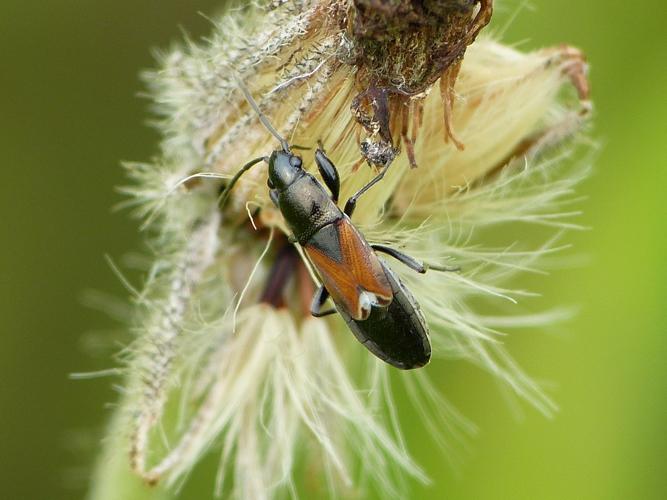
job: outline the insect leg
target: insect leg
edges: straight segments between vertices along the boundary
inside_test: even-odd
[[[278,195],[277,191],[273,190],[270,190],[269,193],[270,198],[273,203],[276,207],[277,208],[279,208],[279,202]]]
[[[248,171],[251,167],[262,161],[268,162],[268,157],[260,157],[252,160],[247,163],[236,173],[220,196],[219,200],[219,205],[222,210],[230,194],[231,190],[235,184],[244,173]]]
[[[340,187],[340,179],[336,167],[326,155],[321,141],[318,141],[318,148],[315,154],[315,161],[319,171],[325,183],[331,192],[334,203],[338,202]]]
[[[351,197],[347,201],[344,209],[344,213],[350,218],[356,207],[356,203],[358,198],[362,195],[369,189],[383,178],[392,163],[390,161],[379,173],[364,186]]]
[[[421,262],[406,254],[388,246],[377,244],[372,244],[371,246],[375,251],[384,253],[390,255],[418,273],[425,273],[430,269],[443,272],[456,272],[460,271],[460,267],[437,266],[428,264]]]
[[[321,308],[329,297],[329,293],[324,286],[320,286],[315,293],[311,306],[311,312],[312,316],[317,317],[321,317],[336,313],[336,309],[329,309],[325,311],[322,311]]]

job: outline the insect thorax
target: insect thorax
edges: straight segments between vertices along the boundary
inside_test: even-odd
[[[279,199],[280,209],[287,223],[294,234],[295,238],[301,243],[305,242],[322,227],[334,222],[342,217],[342,213],[332,200],[330,196],[316,179],[308,173],[279,193]]]

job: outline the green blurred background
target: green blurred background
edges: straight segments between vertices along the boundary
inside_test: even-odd
[[[589,57],[596,110],[594,135],[602,145],[594,175],[582,186],[584,215],[579,221],[594,229],[568,236],[588,262],[577,268],[558,272],[535,283],[544,296],[530,305],[579,304],[581,314],[554,335],[519,335],[509,339],[510,349],[531,374],[554,383],[549,389],[562,408],[552,421],[525,406],[519,419],[488,376],[460,362],[431,368],[445,394],[481,428],[463,465],[454,473],[418,424],[405,426],[411,447],[437,483],[429,488],[415,487],[414,498],[481,499],[667,499],[667,314],[664,306],[667,293],[667,115],[666,10],[662,1],[535,0],[514,19],[504,39],[531,48],[566,42],[582,47]],[[10,499],[69,499],[82,497],[89,469],[115,394],[108,380],[68,381],[68,373],[108,368],[117,322],[81,303],[88,289],[122,297],[127,295],[103,258],[106,253],[117,259],[141,246],[136,224],[126,212],[114,213],[110,208],[122,199],[113,189],[124,182],[120,160],[148,160],[156,151],[157,134],[146,126],[148,101],[140,99],[139,70],[152,65],[151,48],[163,47],[180,38],[179,26],[195,36],[205,35],[211,25],[199,12],[213,16],[220,3],[213,0],[120,0],[40,1],[1,0],[0,7],[0,156],[2,163],[0,245],[0,497]],[[499,31],[519,5],[519,1],[500,2],[492,24]]]

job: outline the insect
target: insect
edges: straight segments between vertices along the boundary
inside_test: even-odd
[[[338,207],[340,180],[336,167],[326,155],[321,143],[315,153],[315,162],[328,191],[315,177],[304,170],[301,157],[293,153],[287,141],[281,137],[261,111],[243,83],[238,81],[239,87],[265,127],[280,142],[281,148],[272,152],[269,157],[256,158],[243,166],[234,176],[221,194],[221,208],[225,203],[234,185],[245,172],[262,161],[268,164],[268,186],[271,200],[280,211],[293,235],[291,240],[301,245],[322,281],[312,300],[310,313],[316,317],[339,313],[357,339],[378,358],[400,369],[411,369],[425,366],[431,358],[431,346],[426,322],[414,297],[388,265],[377,256],[378,252],[390,255],[417,272],[425,273],[429,267],[436,270],[453,271],[458,269],[429,266],[391,247],[369,243],[351,221],[358,199],[383,178],[390,164],[386,165],[374,178],[348,199],[343,210]],[[335,309],[322,310],[329,296],[334,301]]]

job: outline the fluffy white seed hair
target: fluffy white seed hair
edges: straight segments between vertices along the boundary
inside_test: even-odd
[[[160,159],[154,163],[127,166],[135,184],[127,189],[149,229],[155,254],[144,290],[136,293],[136,339],[123,353],[126,386],[94,478],[91,499],[119,499],[131,489],[138,499],[143,489],[132,482],[133,473],[176,494],[195,464],[208,452],[219,455],[218,473],[210,490],[240,498],[262,499],[295,492],[312,477],[317,488],[339,496],[363,487],[369,480],[388,494],[396,496],[402,487],[401,474],[429,481],[407,450],[393,403],[387,367],[358,345],[340,317],[310,318],[298,304],[279,309],[258,302],[269,272],[271,247],[289,231],[268,197],[266,168],[258,165],[241,179],[223,216],[217,208],[217,177],[230,178],[243,163],[277,148],[276,140],[263,128],[233,79],[240,75],[278,131],[294,144],[312,145],[321,140],[339,169],[343,201],[376,174],[360,162],[358,128],[349,110],[355,92],[353,68],[336,62],[345,38],[334,30],[323,28],[322,9],[335,9],[335,1],[278,2],[271,9],[251,8],[221,16],[207,42],[185,44],[162,56],[160,69],[147,75],[164,139]],[[508,279],[522,272],[543,272],[542,264],[567,245],[560,243],[564,231],[574,227],[572,202],[575,185],[586,175],[587,166],[567,161],[588,113],[582,54],[565,46],[525,54],[484,37],[468,48],[455,86],[452,125],[463,150],[446,138],[441,95],[436,91],[422,96],[421,124],[412,123],[417,169],[411,169],[405,153],[397,158],[383,181],[360,199],[354,220],[371,242],[391,244],[426,262],[461,266],[462,272],[417,274],[391,263],[420,304],[430,328],[434,359],[465,359],[487,371],[548,416],[556,406],[503,349],[502,337],[513,328],[538,328],[562,318],[562,310],[529,313],[515,305],[531,292],[509,288]],[[438,443],[449,448],[455,435],[472,432],[473,427],[451,407],[424,370],[401,374],[412,400]],[[486,238],[491,228],[540,225],[550,234],[534,249],[519,241],[490,245]],[[483,311],[470,305],[478,297],[487,298]],[[304,165],[312,164],[311,153],[305,152]],[[288,291],[298,298],[298,286]]]

